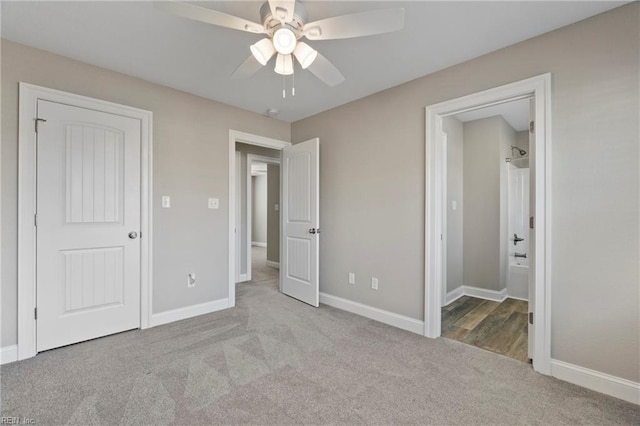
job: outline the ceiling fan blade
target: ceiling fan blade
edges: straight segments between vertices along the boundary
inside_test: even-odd
[[[271,11],[273,17],[279,20],[283,23],[287,23],[292,21],[294,16],[295,6],[295,0],[270,0],[268,1]]]
[[[236,68],[232,74],[232,79],[244,79],[250,77],[258,71],[263,66],[255,58],[252,54],[245,61]]]
[[[171,0],[169,1],[154,1],[155,7],[164,11],[182,17],[214,25],[233,29],[255,33],[267,33],[262,25],[231,15],[211,9],[186,3]]]
[[[342,83],[345,79],[339,70],[327,59],[319,53],[313,62],[307,69],[312,72],[315,76],[329,86],[332,87]]]
[[[396,31],[404,28],[404,9],[398,8],[396,9],[384,9],[338,16],[309,23],[304,26],[303,33],[309,40],[321,40],[340,39],[366,36]]]

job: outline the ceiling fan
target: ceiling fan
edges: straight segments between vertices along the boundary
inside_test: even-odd
[[[276,55],[274,72],[283,75],[291,75],[294,71],[294,57],[303,69],[307,69],[327,85],[335,86],[344,81],[344,77],[333,64],[301,39],[314,40],[324,40],[341,39],[373,35],[400,30],[404,25],[404,8],[376,10],[333,17],[307,23],[307,14],[303,3],[293,0],[270,0],[264,3],[260,10],[261,24],[211,9],[188,3],[170,0],[153,2],[157,7],[172,14],[214,25],[254,33],[267,36],[249,47],[252,54],[234,71],[232,78],[248,78],[268,63]]]

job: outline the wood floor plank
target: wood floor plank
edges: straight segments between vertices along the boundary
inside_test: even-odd
[[[488,337],[483,343],[484,347],[497,353],[507,354],[511,345],[515,342],[526,327],[527,319],[525,314],[517,312],[513,312],[507,319],[503,320],[502,326],[500,328],[496,333]]]
[[[495,310],[494,314],[503,317],[507,317],[513,313],[517,307],[515,301],[517,300],[508,298],[501,302],[499,307]]]
[[[442,321],[443,327],[453,325],[457,320],[461,318],[477,306],[483,300],[466,296],[464,297],[468,298],[464,301],[465,302],[458,305],[449,311],[443,316]]]
[[[442,308],[442,336],[515,358],[524,362],[528,362],[527,351],[528,340],[527,335],[527,316],[528,306],[526,301],[507,299],[501,303],[484,300],[467,296],[464,296],[448,306]]]
[[[448,338],[455,340],[460,341],[466,337],[470,331],[470,330],[455,326],[450,326],[446,331],[442,330],[442,336]]]
[[[454,323],[454,325],[460,327],[464,328],[468,330],[472,330],[483,320],[497,308],[501,304],[493,301],[483,300],[483,301],[461,318]]]
[[[526,362],[528,361],[528,333],[523,331],[518,337],[511,345],[508,349],[505,354],[510,357]]]
[[[515,311],[518,312],[528,314],[528,302],[526,301],[520,300],[516,300],[516,306]]]

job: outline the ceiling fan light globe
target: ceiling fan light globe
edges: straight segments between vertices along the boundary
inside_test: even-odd
[[[279,74],[284,75],[289,75],[293,74],[294,70],[293,65],[293,58],[289,53],[288,55],[278,54],[274,71]]]
[[[293,31],[286,27],[282,27],[275,31],[273,35],[273,45],[276,51],[281,54],[286,55],[291,54],[295,49],[297,44],[297,40],[296,36]]]
[[[300,41],[294,51],[294,55],[300,64],[303,69],[307,69],[315,60],[318,54],[318,52],[305,43]]]
[[[271,40],[267,38],[265,38],[250,46],[250,50],[253,55],[258,62],[264,66],[271,58],[275,53],[275,49]]]

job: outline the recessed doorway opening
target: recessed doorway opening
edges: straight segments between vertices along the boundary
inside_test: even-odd
[[[528,351],[528,326],[527,321],[529,293],[535,290],[529,286],[529,205],[529,161],[535,160],[530,153],[530,141],[533,137],[532,98],[526,98],[449,116],[443,118],[443,174],[443,217],[442,336],[526,362],[533,356]]]

